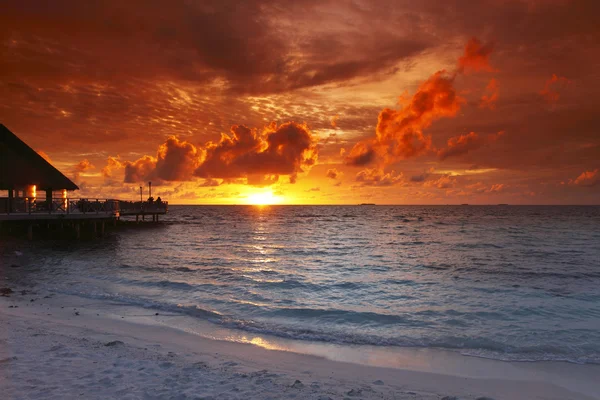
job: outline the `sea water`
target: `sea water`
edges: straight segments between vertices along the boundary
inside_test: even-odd
[[[0,258],[17,250],[27,261],[18,274],[29,285],[54,292],[105,300],[113,304],[134,305],[193,318],[215,327],[250,335],[289,339],[309,343],[448,349],[469,355],[516,361],[560,360],[581,363],[600,363],[600,207],[556,206],[173,206],[159,224],[136,229],[122,229],[102,239],[21,242],[1,245]]]

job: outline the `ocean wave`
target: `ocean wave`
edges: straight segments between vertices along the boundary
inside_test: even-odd
[[[301,316],[310,319],[347,323],[352,321],[363,324],[370,320],[380,324],[385,323],[410,326],[422,323],[420,319],[365,312],[355,312],[340,310],[286,309],[274,310],[271,314],[278,317],[292,316],[297,322],[293,324],[284,324],[262,319],[244,319],[192,304],[172,304],[159,301],[117,294],[97,292],[81,292],[62,288],[61,293],[102,300],[114,301],[125,304],[164,312],[177,313],[204,320],[225,328],[239,330],[259,335],[265,335],[294,340],[323,342],[344,345],[360,345],[427,348],[434,348],[457,351],[464,355],[508,361],[562,361],[575,363],[600,364],[600,347],[587,346],[578,350],[558,344],[554,346],[546,344],[518,346],[484,337],[458,336],[448,335],[430,337],[424,336],[412,337],[400,334],[392,337],[366,333],[350,329],[333,329],[329,326],[323,329],[303,324]],[[424,313],[435,314],[437,319],[441,314],[457,315],[462,313],[452,310],[441,313],[429,310],[415,314],[422,317]],[[462,325],[456,319],[450,318],[446,323]]]

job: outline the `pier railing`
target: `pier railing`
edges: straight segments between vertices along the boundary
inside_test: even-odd
[[[129,201],[118,201],[119,211],[121,215],[149,214],[156,213],[166,213],[168,209],[168,202],[160,201],[133,202]]]
[[[8,198],[0,198],[0,214],[81,214],[103,214],[108,216],[131,215],[149,213],[166,213],[169,202],[133,202],[110,199],[89,199],[81,198],[77,199],[67,198],[37,199],[39,198],[18,198],[16,197],[9,200]]]
[[[9,203],[9,198],[0,198],[0,213],[9,214],[38,214],[42,213],[53,214],[61,214],[82,213],[80,214],[95,213],[112,214],[118,212],[118,200],[106,199],[80,199],[52,198],[51,200],[34,198],[12,198]]]

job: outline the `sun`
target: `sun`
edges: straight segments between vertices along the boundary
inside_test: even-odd
[[[268,190],[269,191],[264,191],[253,193],[247,196],[246,204],[255,205],[268,205],[277,204],[281,202],[282,198],[279,196],[274,195],[272,191]]]

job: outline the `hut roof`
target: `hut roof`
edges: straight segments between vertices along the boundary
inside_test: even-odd
[[[75,190],[79,189],[78,186],[48,162],[34,150],[21,140],[8,129],[4,125],[0,124],[0,190],[4,190],[24,187],[28,185],[36,185],[38,190],[60,189]]]

